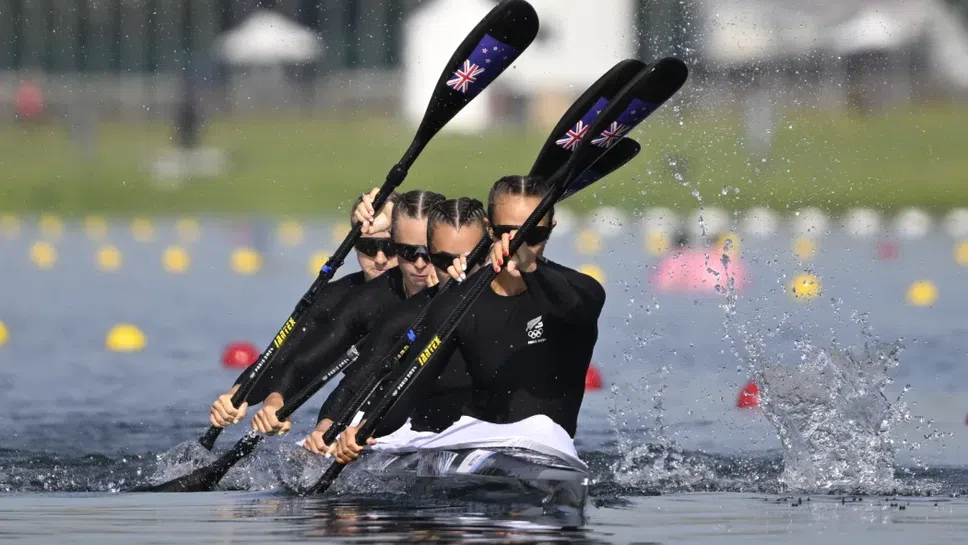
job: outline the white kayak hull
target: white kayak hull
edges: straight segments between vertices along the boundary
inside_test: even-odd
[[[383,479],[406,479],[460,495],[485,496],[489,499],[510,500],[523,496],[540,501],[542,505],[583,509],[587,497],[588,479],[587,466],[578,456],[571,438],[563,429],[546,416],[538,415],[512,424],[494,424],[465,416],[441,433],[413,432],[408,424],[392,434],[380,438],[364,457],[363,469],[375,477]]]
[[[408,486],[426,487],[435,494],[472,501],[479,501],[535,504],[545,507],[583,510],[588,498],[588,470],[561,459],[535,452],[519,449],[487,449],[475,448],[454,450],[422,450],[406,453],[370,452],[361,457],[361,470],[373,477],[384,481],[397,480],[406,482]]]

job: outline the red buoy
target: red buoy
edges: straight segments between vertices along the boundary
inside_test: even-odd
[[[243,368],[248,366],[255,362],[259,355],[259,350],[252,344],[247,342],[237,341],[229,344],[225,349],[222,355],[222,364],[227,367],[234,368]]]
[[[737,407],[743,409],[755,408],[759,406],[760,393],[757,385],[751,379],[740,392],[737,402]]]
[[[593,364],[588,367],[586,374],[585,385],[586,392],[588,390],[600,390],[602,387],[602,378],[600,373]]]
[[[897,259],[899,256],[900,248],[897,242],[891,241],[883,241],[878,244],[876,250],[876,260],[888,261]]]

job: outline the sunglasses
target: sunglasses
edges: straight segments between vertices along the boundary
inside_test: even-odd
[[[387,258],[393,258],[397,253],[397,245],[389,238],[361,238],[355,242],[354,247],[358,252],[369,257],[375,257],[377,253],[382,251]]]
[[[524,238],[525,243],[529,246],[536,246],[546,241],[550,236],[552,226],[535,226],[528,232]],[[504,225],[494,225],[492,229],[495,239],[500,239],[504,234],[508,234],[512,231],[518,230],[522,226]]]
[[[437,252],[429,254],[430,262],[437,268],[445,271],[453,264],[454,260],[461,256],[458,254],[453,254],[446,252]]]
[[[431,260],[430,254],[426,245],[415,245],[396,243],[397,251],[400,258],[408,262],[413,263],[422,257],[428,264]]]

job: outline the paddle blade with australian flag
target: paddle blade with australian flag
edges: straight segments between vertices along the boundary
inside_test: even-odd
[[[533,7],[524,0],[504,0],[489,12],[467,36],[449,60],[436,85],[426,114],[418,130],[418,135],[426,139],[435,134],[467,104],[479,94],[510,66],[533,41],[537,34],[539,25],[538,17]],[[459,33],[463,28],[454,28]]]
[[[588,128],[619,90],[626,86],[630,80],[646,68],[646,64],[636,59],[627,59],[619,62],[604,74],[585,91],[562,116],[544,144],[529,173],[535,176],[549,177],[567,162],[575,148],[587,132]]]

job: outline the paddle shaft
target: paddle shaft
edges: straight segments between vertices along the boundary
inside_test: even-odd
[[[240,383],[238,388],[231,398],[232,405],[237,407],[242,403],[269,368],[275,356],[288,336],[315,301],[322,288],[331,280],[362,234],[362,223],[356,222],[335,252],[322,267],[317,278],[299,301],[283,326]],[[388,173],[385,181],[373,201],[373,209],[380,210],[394,190],[405,180],[409,169],[426,145],[426,141],[419,133],[414,139],[402,158]],[[215,442],[224,428],[212,426],[199,441],[204,448],[211,450]]]

